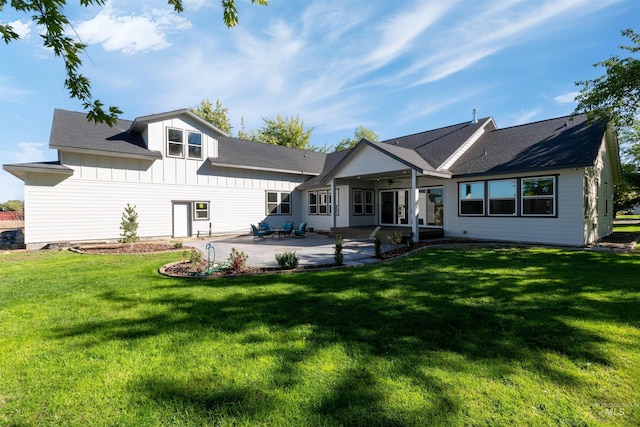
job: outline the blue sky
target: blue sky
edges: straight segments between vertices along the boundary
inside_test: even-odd
[[[375,131],[383,140],[470,120],[475,107],[480,117],[492,116],[500,128],[570,114],[575,107],[576,81],[594,78],[603,73],[592,64],[622,52],[616,47],[627,42],[619,32],[626,28],[640,29],[640,0],[431,0],[415,1],[327,0],[271,0],[268,8],[251,5],[248,0],[237,0],[241,24],[232,30],[224,27],[219,0],[184,0],[185,12],[177,15],[163,0],[108,0],[104,7],[80,7],[79,1],[71,0],[65,11],[80,39],[88,45],[81,72],[91,79],[93,95],[107,105],[119,106],[125,119],[199,105],[202,99],[220,100],[227,109],[236,133],[243,117],[246,131],[263,126],[262,117],[298,116],[313,130],[312,143],[319,146],[333,145],[362,125]],[[41,46],[39,30],[26,15],[6,7],[0,14],[2,24],[11,23],[22,39],[0,47],[0,160],[1,164],[56,160],[56,153],[47,147],[54,107],[82,112],[81,103],[70,99],[63,85],[65,75],[62,61]],[[22,181],[0,170],[0,201],[23,198]]]

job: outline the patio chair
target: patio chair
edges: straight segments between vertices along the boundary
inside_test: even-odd
[[[306,222],[302,222],[298,228],[298,229],[293,230],[293,233],[294,237],[305,237],[306,227],[307,223]]]
[[[286,221],[283,223],[282,230],[282,234],[289,235],[290,235],[293,233],[294,229],[294,222],[290,221]]]
[[[268,236],[273,234],[273,230],[271,229],[269,224],[265,222],[262,222],[258,224],[258,229],[266,234],[264,235],[267,236]]]
[[[264,238],[270,234],[263,230],[259,230],[254,224],[251,224],[252,233],[255,241],[255,238]]]

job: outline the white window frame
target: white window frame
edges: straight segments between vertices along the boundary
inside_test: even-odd
[[[557,176],[539,176],[537,177],[533,177],[521,178],[520,182],[521,196],[521,215],[528,217],[555,217],[557,212]],[[552,180],[553,186],[553,193],[551,194],[526,196],[524,190],[525,182],[533,180],[546,180],[548,179]],[[526,213],[526,201],[531,200],[544,200],[549,198],[551,201],[551,213]]]
[[[178,158],[184,158],[185,154],[185,149],[184,132],[180,129],[169,127],[167,126],[165,136],[166,134],[166,141],[167,157]],[[180,134],[180,141],[170,140],[170,134],[172,131]],[[171,146],[180,146],[180,155],[171,154]]]
[[[186,131],[187,154],[188,159],[194,159],[201,160],[203,155],[203,150],[204,146],[203,141],[203,134],[199,132],[191,131]],[[200,144],[192,144],[190,138],[191,135],[199,135],[200,139]],[[195,156],[191,155],[192,148],[198,148],[200,152],[199,156]]]
[[[317,192],[315,191],[309,191],[308,196],[309,196],[308,201],[308,214],[311,215],[317,215],[318,213]]]
[[[485,181],[471,181],[467,182],[462,182],[458,183],[458,187],[459,213],[460,216],[484,216],[486,211],[486,205],[485,196],[486,194]],[[462,188],[463,185],[472,185],[475,184],[480,184],[482,189],[482,198],[469,198],[463,197],[463,193]],[[482,202],[482,213],[463,213],[462,207],[464,202],[478,202],[478,201]]]
[[[375,215],[375,196],[374,190],[370,189],[353,189],[353,216],[371,216]],[[359,201],[357,201],[359,197]]]
[[[209,220],[210,216],[210,201],[194,201],[193,204],[193,215],[194,221],[202,221]],[[203,211],[206,216],[199,216]],[[205,206],[198,206],[203,205]]]
[[[265,193],[265,212],[267,216],[272,215],[292,215],[292,193],[288,192],[284,192],[275,190],[266,190]],[[288,206],[289,212],[283,212],[282,206]],[[275,201],[270,201],[269,196],[275,194]],[[272,207],[275,203],[275,206],[273,210],[270,209],[270,204]]]

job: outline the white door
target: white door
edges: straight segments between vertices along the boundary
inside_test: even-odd
[[[189,203],[173,203],[173,237],[187,237],[190,235],[189,230]]]

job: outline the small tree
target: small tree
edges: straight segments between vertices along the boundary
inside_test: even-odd
[[[121,236],[123,237],[119,240],[123,243],[133,243],[139,240],[137,233],[138,227],[138,215],[135,210],[136,206],[131,207],[130,204],[127,204],[122,215],[122,219],[120,224],[120,228],[122,231]]]
[[[339,266],[343,265],[343,263],[344,257],[342,252],[343,246],[343,240],[341,235],[337,235],[336,238],[335,244],[334,259],[335,264]]]

